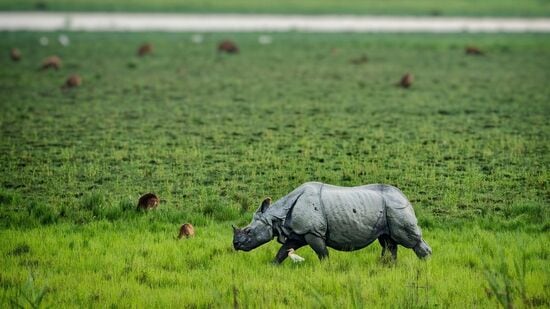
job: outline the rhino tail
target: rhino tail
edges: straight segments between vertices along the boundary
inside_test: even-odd
[[[432,250],[430,246],[422,239],[421,239],[413,249],[416,254],[420,259],[425,259],[432,255]]]

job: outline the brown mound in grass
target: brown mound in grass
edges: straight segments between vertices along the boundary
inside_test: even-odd
[[[223,52],[231,54],[234,54],[239,52],[239,49],[237,45],[233,42],[229,40],[225,40],[221,42],[220,42],[218,46],[218,50],[219,52]]]
[[[22,55],[21,54],[20,50],[16,48],[12,48],[10,52],[10,56],[11,60],[16,62],[21,60]]]
[[[157,207],[158,207],[160,201],[158,197],[153,193],[148,193],[141,196],[138,202],[138,204],[137,208],[140,209],[144,210],[153,209]]]
[[[350,62],[351,64],[358,65],[364,64],[368,62],[368,59],[367,55],[362,55],[362,56],[355,58],[351,59]]]
[[[413,78],[412,74],[408,73],[406,73],[401,79],[398,85],[404,88],[408,88],[411,87],[412,84],[414,79]]]
[[[139,48],[137,53],[140,57],[152,54],[153,52],[153,45],[150,43],[143,43]]]
[[[485,54],[477,47],[473,46],[467,46],[465,49],[465,53],[468,55],[481,55]]]
[[[42,63],[42,64],[41,68],[44,70],[49,69],[53,69],[57,70],[61,68],[62,63],[60,58],[59,57],[54,55],[54,56],[47,57]]]
[[[65,88],[72,88],[77,87],[81,85],[82,81],[81,77],[77,74],[72,74],[74,75],[69,76],[64,85]]]
[[[195,235],[194,227],[189,223],[187,223],[180,226],[179,232],[178,239],[182,239],[183,237],[187,238],[192,237]]]

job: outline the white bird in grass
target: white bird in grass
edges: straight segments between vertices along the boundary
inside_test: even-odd
[[[294,249],[289,249],[288,251],[288,255],[292,260],[293,262],[297,263],[305,261],[305,259],[301,257],[294,253],[295,252]]]

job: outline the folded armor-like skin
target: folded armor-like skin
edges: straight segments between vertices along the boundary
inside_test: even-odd
[[[397,243],[408,248],[414,248],[422,239],[421,230],[419,226],[412,206],[400,190],[392,186],[379,184],[351,187],[341,187],[315,182],[308,182],[299,187],[286,196],[277,201],[265,211],[264,216],[271,217],[279,242],[283,243],[293,234],[302,235],[310,233],[323,238],[328,246],[338,250],[350,251],[365,247],[384,234],[390,235]]]

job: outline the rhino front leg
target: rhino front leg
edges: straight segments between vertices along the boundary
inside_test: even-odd
[[[326,258],[328,258],[328,250],[326,246],[325,240],[320,237],[316,236],[312,234],[306,234],[305,237],[307,244],[311,246],[318,256],[320,260],[322,260]]]
[[[301,247],[305,245],[305,243],[304,242],[292,241],[287,241],[286,243],[282,245],[282,246],[277,253],[275,258],[273,262],[275,264],[279,264],[283,262],[288,256],[288,250],[292,249],[296,250]]]

